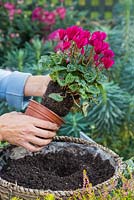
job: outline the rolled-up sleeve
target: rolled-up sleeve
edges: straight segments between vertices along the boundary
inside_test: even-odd
[[[30,97],[24,97],[24,89],[27,78],[32,74],[26,73],[22,73],[17,71],[13,72],[6,71],[4,70],[0,70],[0,99],[6,100],[9,106],[11,106],[17,109],[18,110],[24,109],[27,105],[28,101]]]

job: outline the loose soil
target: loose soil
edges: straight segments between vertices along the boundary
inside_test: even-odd
[[[66,95],[66,90],[60,87],[56,82],[50,81],[48,85],[47,89],[44,95],[43,96],[41,104],[45,106],[54,112],[58,115],[62,117],[68,114],[70,110],[73,105],[73,99],[69,94],[68,92]],[[49,97],[49,93],[50,94],[52,93],[60,93],[60,95],[64,97],[64,100],[60,102],[58,102]]]
[[[73,154],[66,150],[57,152],[50,152],[45,155],[37,154],[33,154],[33,156],[26,156],[23,158],[15,160],[8,159],[6,164],[0,172],[0,177],[10,182],[15,183],[21,186],[34,189],[42,189],[46,190],[49,189],[57,191],[58,190],[74,190],[80,188],[82,188],[83,184],[83,170],[86,169],[88,177],[93,186],[107,180],[114,175],[114,167],[110,164],[109,160],[102,160],[99,153],[96,157],[88,152],[83,157],[81,153]]]

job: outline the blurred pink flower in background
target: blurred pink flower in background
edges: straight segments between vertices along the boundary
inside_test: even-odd
[[[33,22],[35,20],[41,21],[39,22],[45,23],[49,25],[55,24],[55,16],[54,12],[45,11],[44,9],[40,7],[36,7],[33,11],[32,14],[32,18]]]
[[[33,11],[32,14],[32,18],[33,22],[35,20],[40,20],[41,19],[43,14],[44,14],[44,9],[40,7],[36,7]]]
[[[5,7],[8,11],[10,21],[12,21],[14,19],[14,15],[17,14],[21,14],[22,12],[22,10],[20,9],[16,9],[16,8],[15,4],[8,2],[4,4],[4,9]]]
[[[65,18],[66,14],[66,9],[63,7],[59,7],[56,9],[56,13],[59,15],[60,19],[64,20],[63,19]]]
[[[44,11],[44,19],[42,19],[42,22],[47,23],[45,24],[51,25],[55,24],[56,20],[55,13],[54,12]]]
[[[15,13],[15,9],[12,9],[8,11],[10,21],[12,21],[14,18]]]
[[[56,22],[56,16],[60,16],[58,17],[63,20],[65,17],[66,13],[66,9],[63,7],[59,7],[55,10],[51,11],[45,10],[41,7],[37,7],[33,10],[32,15],[32,20],[34,21],[36,20],[40,22],[48,25],[49,26],[54,25]]]
[[[4,4],[4,7],[8,10],[10,10],[15,9],[15,5],[12,3],[8,2]]]

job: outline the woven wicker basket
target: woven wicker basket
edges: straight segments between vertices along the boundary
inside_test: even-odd
[[[13,197],[16,197],[14,196],[21,198],[25,200],[35,200],[38,196],[40,199],[44,199],[43,197],[49,194],[54,194],[56,200],[57,199],[67,199],[73,195],[79,193],[77,192],[83,193],[83,189],[81,188],[77,190],[73,191],[60,191],[42,190],[25,188],[16,184],[11,183],[5,180],[3,180],[0,176],[0,200],[10,200],[12,196]],[[123,163],[121,158],[115,153],[107,148],[106,148],[101,145],[84,140],[83,139],[68,137],[60,136],[62,137],[55,137],[54,141],[59,142],[65,142],[70,143],[83,144],[88,145],[88,146],[97,148],[109,155],[112,160],[113,160],[115,164],[114,165],[115,170],[114,174],[111,178],[104,182],[95,186],[93,186],[93,191],[94,189],[95,194],[97,194],[104,191],[106,187],[107,187],[110,192],[117,184],[118,179],[122,173],[122,172],[124,169],[124,163]]]

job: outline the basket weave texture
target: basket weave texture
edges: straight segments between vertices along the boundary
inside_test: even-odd
[[[21,198],[25,200],[35,200],[39,197],[40,199],[44,199],[45,196],[49,194],[53,194],[57,200],[62,199],[67,199],[73,195],[78,193],[84,193],[83,188],[77,189],[79,190],[60,191],[42,190],[26,188],[23,187],[13,183],[11,183],[5,180],[0,177],[0,200],[9,200],[13,197],[17,197]],[[124,169],[124,164],[122,160],[116,153],[111,150],[96,143],[94,143],[78,138],[59,136],[61,137],[56,136],[54,139],[54,141],[59,142],[69,142],[79,144],[85,144],[91,146],[96,147],[102,150],[111,156],[115,163],[115,170],[114,174],[111,178],[106,181],[102,183],[92,187],[96,195],[100,193],[100,192],[103,193],[106,188],[110,191],[117,185],[118,180],[122,173]]]

